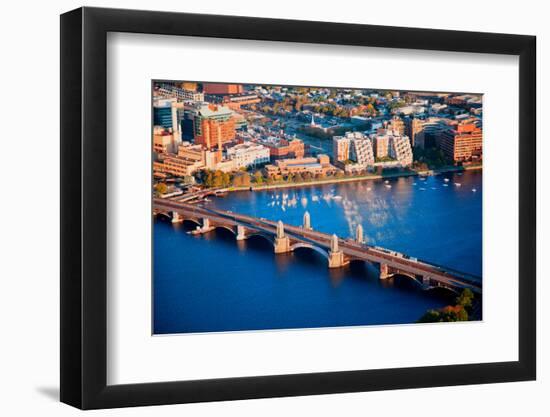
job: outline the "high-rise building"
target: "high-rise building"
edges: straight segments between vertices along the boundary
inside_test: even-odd
[[[405,122],[398,116],[394,116],[390,121],[388,128],[389,129],[393,131],[395,131],[399,133],[399,135],[404,135],[405,133]]]
[[[383,158],[388,156],[389,152],[389,136],[385,134],[377,134],[374,138],[374,149],[375,157],[378,158]]]
[[[200,144],[209,149],[216,147],[235,140],[236,133],[235,132],[236,128],[235,119],[233,111],[223,106],[218,105],[201,103],[200,105],[194,106],[187,110],[184,125],[184,132],[191,130],[195,144]]]
[[[336,162],[344,162],[350,159],[350,152],[351,138],[347,136],[334,136],[333,139],[333,160],[336,164]]]
[[[365,170],[372,166],[375,162],[372,141],[360,132],[346,132],[345,136],[337,136],[333,137],[333,157],[334,163],[344,167],[346,172],[352,172]]]
[[[423,124],[422,120],[413,117],[409,117],[405,119],[405,134],[409,137],[412,148],[413,147],[417,146],[417,134],[421,133],[423,129]]]
[[[442,130],[440,142],[439,146],[446,156],[453,160],[455,163],[468,161],[482,158],[482,129],[475,120],[469,119],[456,124],[451,124]]]
[[[390,139],[391,144],[390,149],[389,156],[398,161],[402,167],[406,167],[412,165],[413,161],[413,155],[412,150],[408,136],[391,136]]]

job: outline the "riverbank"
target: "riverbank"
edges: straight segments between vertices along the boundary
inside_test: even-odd
[[[257,191],[300,187],[309,186],[328,185],[352,182],[383,179],[391,179],[404,177],[440,175],[448,173],[453,173],[474,170],[481,170],[483,165],[475,165],[477,166],[461,167],[451,166],[432,170],[399,172],[383,174],[373,174],[358,176],[338,178],[333,177],[325,179],[316,179],[297,182],[281,182],[270,184],[255,184],[250,186],[230,187],[226,191]]]

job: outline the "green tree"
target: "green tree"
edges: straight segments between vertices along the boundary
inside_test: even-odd
[[[159,183],[155,185],[156,196],[160,196],[166,193],[168,189],[167,185],[164,183]]]
[[[256,171],[254,174],[254,180],[256,184],[263,184],[264,180],[264,178],[261,172],[262,171]]]
[[[456,299],[456,304],[461,306],[465,308],[471,308],[472,306],[474,295],[472,291],[468,288],[465,288],[461,293]]]

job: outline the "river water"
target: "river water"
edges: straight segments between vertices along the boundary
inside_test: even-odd
[[[450,303],[453,297],[443,291],[422,291],[411,279],[398,277],[380,282],[375,266],[358,262],[337,270],[328,270],[326,259],[311,250],[299,249],[290,254],[275,255],[269,243],[259,236],[237,243],[231,232],[221,229],[202,236],[193,236],[186,233],[195,226],[186,222],[175,226],[159,217],[154,224],[154,334],[344,326],[413,323],[428,309],[441,307]],[[367,243],[398,251],[430,262],[480,276],[482,272],[482,172],[474,171],[429,177],[423,180],[416,177],[364,181],[351,183],[264,191],[232,193],[201,204],[205,206],[301,225],[304,211],[310,212],[312,226],[317,230],[345,237],[353,237],[357,225],[362,224]]]

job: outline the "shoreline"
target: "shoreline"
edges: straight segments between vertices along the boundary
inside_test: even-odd
[[[376,174],[361,176],[338,178],[332,178],[320,180],[314,180],[295,183],[287,183],[269,184],[233,187],[228,187],[227,192],[250,191],[252,192],[265,190],[304,187],[311,186],[326,185],[362,181],[383,179],[387,179],[416,176],[428,176],[459,172],[478,170],[482,170],[482,165],[475,165],[477,166],[463,167],[447,167],[438,169],[419,171],[402,172],[390,174]]]

